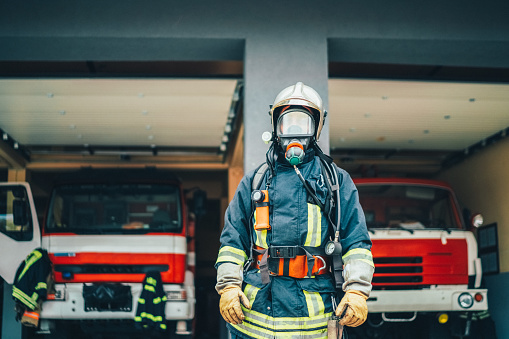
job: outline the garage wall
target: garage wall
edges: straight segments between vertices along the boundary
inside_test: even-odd
[[[477,154],[473,155],[454,167],[440,174],[439,179],[449,182],[456,191],[461,202],[473,211],[480,211],[484,217],[485,225],[497,222],[499,248],[500,274],[486,276],[484,280],[488,291],[488,303],[491,314],[495,322],[498,338],[509,338],[509,324],[507,320],[507,306],[509,302],[509,294],[505,292],[509,283],[509,183],[507,170],[509,166],[509,138],[505,138],[494,145],[488,146]]]
[[[454,167],[447,170],[440,174],[439,179],[444,180],[450,183],[456,191],[461,202],[474,212],[477,211],[483,214],[485,225],[497,222],[498,226],[499,256],[500,258],[500,272],[509,272],[509,182],[508,178],[509,158],[509,138],[505,138],[494,145],[488,146],[478,153],[473,155]]]

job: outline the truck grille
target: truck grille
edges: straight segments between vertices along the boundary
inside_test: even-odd
[[[375,290],[416,290],[428,288],[433,285],[453,285],[468,284],[468,262],[467,243],[465,239],[448,239],[434,238],[396,239],[373,239],[372,253],[375,265],[375,270],[372,283]]]
[[[423,280],[423,266],[422,268],[423,258],[415,256],[417,257],[384,257],[374,258],[375,267],[376,267],[373,279],[373,289],[377,290],[396,289],[419,289],[423,288],[422,284]]]

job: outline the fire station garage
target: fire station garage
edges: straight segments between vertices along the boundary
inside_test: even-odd
[[[269,144],[261,136],[273,130],[268,112],[280,90],[301,81],[321,94],[327,114],[318,145],[356,182],[372,242],[375,267],[367,321],[361,327],[345,329],[350,338],[508,338],[509,234],[509,35],[509,2],[438,1],[282,2],[85,1],[78,3],[60,0],[47,2],[0,2],[0,257],[0,338],[228,338],[228,332],[219,311],[215,267],[225,212],[243,176],[265,162]],[[50,269],[38,283],[46,289],[42,301],[24,292],[30,265],[35,269],[46,258]],[[147,304],[149,289],[159,300]]]

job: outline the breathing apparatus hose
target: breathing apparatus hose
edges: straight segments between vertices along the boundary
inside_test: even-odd
[[[299,178],[303,184],[306,190],[311,196],[317,205],[323,210],[323,205],[318,198],[313,192],[309,186],[299,170],[295,164],[293,167]]]

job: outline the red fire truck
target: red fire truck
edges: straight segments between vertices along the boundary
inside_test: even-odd
[[[184,192],[180,181],[168,172],[153,169],[135,170],[104,170],[90,169],[59,176],[54,185],[43,222],[40,229],[30,188],[27,183],[0,183],[0,274],[7,283],[12,285],[17,267],[34,248],[41,247],[48,252],[53,268],[55,290],[42,305],[38,334],[58,335],[65,338],[76,337],[76,326],[82,327],[78,331],[113,331],[117,333],[124,329],[131,331],[146,272],[159,271],[166,296],[165,315],[168,332],[180,338],[192,336],[192,324],[195,312],[194,265],[194,241],[188,228],[189,216],[186,208]],[[108,295],[109,300],[102,302],[97,296],[103,294]],[[117,286],[122,286],[122,292],[118,291]]]
[[[487,290],[481,287],[482,270],[477,251],[477,242],[472,232],[468,229],[471,225],[480,226],[482,217],[478,214],[472,219],[465,217],[452,190],[446,183],[432,180],[366,178],[355,180],[373,244],[372,251],[375,264],[375,273],[373,279],[373,290],[368,300],[369,316],[368,321],[359,330],[361,338],[384,338],[383,333],[389,331],[398,338],[406,336],[397,336],[397,332],[410,324],[416,336],[419,329],[427,332],[427,338],[463,337],[469,334],[472,314],[487,310]]]

